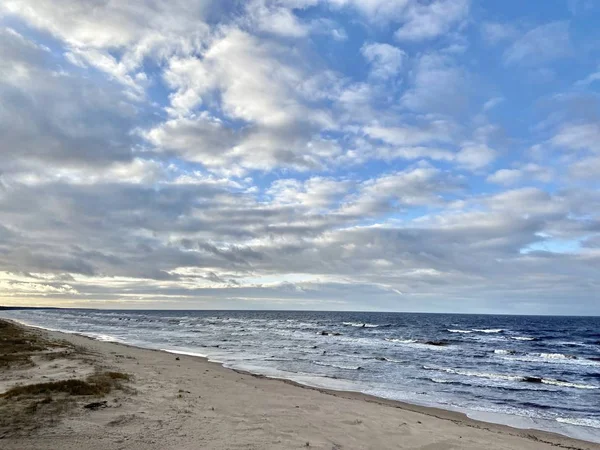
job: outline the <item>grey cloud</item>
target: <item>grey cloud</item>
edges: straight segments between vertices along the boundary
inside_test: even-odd
[[[87,79],[64,73],[49,51],[36,45],[10,30],[4,29],[0,37],[0,132],[3,137],[0,147],[3,167],[27,161],[34,163],[47,162],[80,165],[106,164],[111,162],[129,160],[132,156],[133,141],[129,133],[136,117],[136,110],[122,101],[119,89],[104,80]]]

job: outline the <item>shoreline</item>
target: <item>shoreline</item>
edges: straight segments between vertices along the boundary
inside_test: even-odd
[[[176,364],[178,368],[185,364],[198,368],[218,372],[214,379],[244,377],[234,382],[243,382],[257,390],[256,382],[265,385],[265,391],[277,391],[284,396],[290,397],[299,403],[298,398],[310,397],[312,402],[319,405],[326,405],[337,402],[350,402],[349,409],[358,411],[373,408],[377,411],[374,416],[366,415],[367,420],[376,420],[382,416],[402,416],[401,423],[408,424],[409,419],[419,425],[430,422],[434,429],[450,427],[459,434],[458,439],[473,434],[483,433],[482,443],[489,448],[507,448],[505,447],[494,447],[494,443],[504,442],[508,439],[515,439],[522,442],[518,448],[549,448],[554,447],[574,449],[600,449],[598,444],[569,437],[557,433],[534,429],[526,429],[474,419],[461,412],[391,400],[353,391],[343,391],[306,385],[289,379],[266,376],[239,369],[229,368],[220,363],[211,361],[207,357],[173,353],[167,350],[152,349],[119,342],[102,341],[79,333],[66,333],[28,325],[9,319],[5,319],[27,329],[36,331],[55,340],[66,341],[76,346],[85,348],[100,356],[100,360],[107,362],[111,358],[119,370],[133,371],[132,375],[137,384],[143,380],[148,383],[158,382],[164,388],[168,386],[168,381],[160,371],[156,373],[158,380],[149,379],[131,364],[121,364],[132,358],[138,360],[137,365],[143,360],[147,366],[152,367],[154,361],[169,365]],[[180,379],[180,383],[195,387],[203,381],[201,375],[188,373]],[[363,447],[359,446],[338,448],[405,448],[392,445],[383,445],[375,447]],[[217,388],[228,395],[226,386],[217,384]],[[329,414],[321,419],[336,419],[335,414]],[[244,391],[242,395],[252,397],[252,391]],[[245,417],[245,420],[256,420],[256,417]],[[191,388],[185,388],[183,392],[191,392]],[[343,425],[342,430],[353,426]],[[206,448],[231,448],[215,446]],[[276,446],[272,447],[266,448],[289,448]],[[479,448],[462,446],[460,448]],[[259,399],[252,398],[250,403]],[[112,358],[115,354],[122,356]],[[355,419],[361,422],[365,419]],[[410,434],[416,434],[414,429]],[[301,408],[295,405],[296,410]],[[462,440],[461,445],[467,442]],[[269,414],[268,410],[263,414]]]
[[[214,359],[209,355],[186,349],[173,349],[149,347],[129,343],[115,339],[110,336],[97,334],[91,336],[84,333],[48,328],[23,322],[16,319],[3,319],[12,321],[22,326],[46,331],[78,336],[100,342],[107,342],[142,349],[165,352],[171,354],[201,358],[207,362],[217,364],[227,370],[232,370],[238,373],[262,378],[282,381],[299,387],[313,389],[324,393],[357,395],[373,401],[415,412],[432,411],[437,414],[431,417],[445,418],[449,420],[455,420],[454,416],[446,416],[457,414],[465,419],[484,424],[506,426],[512,429],[524,431],[537,431],[580,441],[600,444],[600,430],[584,426],[559,422],[555,423],[549,419],[537,419],[523,416],[480,410],[470,410],[463,408],[446,408],[441,405],[404,401],[371,394],[355,389],[350,386],[337,388],[308,381],[304,382],[298,380],[302,377],[290,372],[276,371],[287,375],[270,375],[264,372],[264,368],[257,367],[256,371],[238,367],[234,364],[228,363]],[[304,377],[327,381],[328,378],[317,376],[312,377],[308,376]],[[337,380],[352,384],[350,380]],[[103,340],[101,336],[111,337]]]

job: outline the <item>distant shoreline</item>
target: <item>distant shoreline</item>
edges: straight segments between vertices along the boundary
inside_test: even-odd
[[[406,311],[355,310],[318,310],[304,309],[300,310],[290,309],[142,309],[120,308],[99,308],[77,307],[15,306],[4,306],[0,305],[0,311],[17,310],[79,310],[102,311],[143,312],[169,311],[172,312],[272,312],[289,313],[356,313],[379,314],[398,314],[421,315],[445,315],[468,316],[485,316],[528,317],[539,317],[594,318],[600,317],[600,314],[596,315],[565,315],[543,314],[521,314],[499,313],[490,313],[440,312]]]

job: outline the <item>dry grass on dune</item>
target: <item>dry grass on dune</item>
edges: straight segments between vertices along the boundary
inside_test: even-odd
[[[114,389],[119,389],[122,387],[120,381],[125,380],[129,380],[129,375],[117,372],[103,372],[89,376],[86,380],[72,379],[52,382],[31,384],[27,385],[17,386],[0,395],[0,398],[9,399],[21,396],[30,396],[49,395],[55,393],[61,393],[76,396],[102,396],[107,394]]]
[[[124,382],[130,381],[130,376],[124,373],[107,371],[97,371],[83,379],[63,379],[39,383],[22,384],[15,386],[0,394],[0,439],[10,435],[25,433],[41,426],[55,424],[62,414],[73,408],[105,396],[115,389],[125,389]],[[86,360],[86,356],[75,347],[41,338],[39,334],[25,331],[22,327],[9,322],[0,320],[0,374],[19,373],[36,367],[36,361],[54,361],[78,359]]]

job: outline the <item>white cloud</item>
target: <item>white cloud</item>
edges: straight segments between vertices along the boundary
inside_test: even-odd
[[[271,196],[274,204],[305,207],[311,210],[323,210],[334,207],[334,203],[339,200],[347,194],[354,183],[348,180],[337,180],[330,178],[318,177],[314,177],[302,182],[295,179],[288,179],[276,180],[267,191],[267,194]]]
[[[395,77],[399,73],[402,68],[406,53],[401,49],[385,43],[370,43],[362,45],[361,52],[366,59],[371,65],[371,74],[376,78],[385,79]]]
[[[348,199],[346,204],[342,209],[343,213],[362,216],[382,213],[387,211],[400,210],[406,207],[424,205],[432,206],[443,203],[442,194],[455,191],[460,188],[459,180],[426,163],[420,163],[415,167],[389,174],[365,181],[359,186],[358,191],[354,198]]]
[[[103,2],[99,3],[94,0],[64,0],[59,7],[52,0],[9,0],[0,4],[0,11],[22,18],[35,27],[49,32],[66,44],[72,60],[83,61],[99,70],[104,71],[124,84],[137,99],[142,95],[144,85],[139,83],[137,74],[144,59],[149,56],[159,59],[177,52],[188,54],[199,49],[208,33],[208,27],[204,22],[205,15],[216,7],[210,0],[192,0],[173,2],[164,0],[121,3],[115,2]]]
[[[483,108],[484,111],[489,111],[493,109],[497,106],[505,101],[506,100],[502,97],[493,97],[484,103]]]
[[[600,180],[600,156],[594,156],[592,157],[584,158],[577,161],[573,163],[569,166],[569,174],[573,179],[581,181],[588,181],[586,180],[595,181]]]
[[[585,123],[583,124],[572,124],[564,125],[556,135],[550,139],[550,143],[557,147],[573,150],[588,150],[596,152],[600,152],[600,125],[596,123]]]
[[[487,181],[492,182],[497,184],[508,185],[506,186],[515,184],[521,180],[523,176],[522,171],[517,169],[500,169],[491,175],[487,177]]]
[[[569,30],[569,22],[551,22],[534,28],[518,39],[506,50],[503,57],[505,64],[510,65],[514,64],[531,65],[535,65],[549,62],[558,59],[567,57],[572,54],[572,47]]]
[[[311,28],[306,24],[301,22],[291,9],[279,6],[268,6],[263,2],[255,1],[248,4],[247,10],[249,14],[249,19],[253,25],[256,25],[260,30],[282,36],[297,38],[306,37]]]
[[[462,68],[454,64],[453,60],[444,55],[433,53],[428,53],[421,56],[418,61],[414,73],[414,78],[411,85],[401,98],[401,104],[406,108],[420,112],[435,113],[456,113],[464,109],[467,99],[467,75]]]
[[[484,39],[489,43],[493,45],[512,40],[516,38],[520,34],[518,28],[513,24],[507,24],[488,22],[486,22],[481,25],[481,32]]]
[[[579,87],[586,87],[598,81],[600,81],[600,69],[599,71],[592,73],[585,78],[581,80],[577,81],[575,85]]]
[[[414,1],[410,3],[403,18],[403,25],[395,32],[395,37],[400,40],[406,40],[417,41],[435,38],[449,31],[451,27],[465,18],[469,12],[470,0],[435,0],[427,3],[424,2]]]
[[[327,0],[331,5],[339,7],[346,6],[352,6],[365,15],[372,21],[388,23],[386,22],[398,20],[402,17],[412,0],[397,0],[393,1],[385,0]]]
[[[484,144],[470,143],[466,143],[456,155],[455,159],[458,164],[463,167],[470,170],[479,170],[491,164],[497,158],[497,153],[495,150]]]
[[[381,140],[390,144],[401,146],[410,146],[431,143],[442,142],[446,143],[452,141],[455,131],[451,123],[441,120],[439,120],[423,126],[411,126],[407,125],[392,127],[386,127],[379,125],[369,125],[364,128],[365,133],[372,138]]]
[[[554,173],[552,169],[531,163],[528,163],[513,169],[500,169],[487,177],[487,181],[505,186],[509,186],[524,182],[536,181],[546,183],[551,181],[554,177]]]

